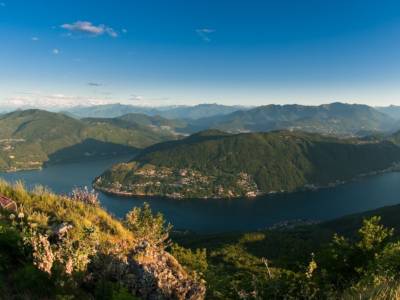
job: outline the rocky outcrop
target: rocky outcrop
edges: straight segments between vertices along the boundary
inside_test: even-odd
[[[174,257],[165,251],[155,248],[144,242],[134,250],[131,257],[128,261],[128,268],[131,273],[135,275],[136,279],[133,285],[142,297],[149,299],[204,299],[205,289],[204,284],[191,278]]]
[[[102,258],[101,269],[91,269],[92,279],[104,279],[122,282],[125,287],[133,294],[145,299],[154,300],[168,299],[191,300],[199,300],[204,299],[206,290],[204,282],[188,274],[174,257],[164,250],[159,247],[155,247],[144,241],[131,249],[128,255],[107,255]]]

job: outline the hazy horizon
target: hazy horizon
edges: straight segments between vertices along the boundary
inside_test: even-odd
[[[215,102],[207,102],[192,104],[177,104],[163,105],[141,104],[135,104],[123,103],[116,101],[118,102],[113,102],[101,104],[80,104],[65,106],[53,106],[49,107],[41,106],[34,106],[24,105],[17,107],[12,107],[0,106],[0,112],[8,112],[16,110],[24,110],[35,109],[46,110],[56,112],[61,112],[64,110],[68,111],[68,110],[76,108],[85,108],[106,106],[119,105],[126,105],[136,107],[148,108],[161,109],[165,109],[177,107],[194,107],[204,105],[219,105],[229,107],[238,107],[251,109],[256,107],[272,105],[279,105],[283,106],[288,105],[318,106],[327,105],[337,103],[352,105],[366,105],[377,108],[382,107],[400,107],[400,105],[391,104],[385,105],[370,105],[363,103],[358,103],[339,101],[334,101],[318,104],[287,103],[272,103],[257,105],[235,105],[223,104]]]
[[[339,103],[353,105],[367,105],[374,108],[387,107],[393,106],[394,107],[400,107],[400,105],[391,104],[385,105],[370,105],[363,103],[356,103],[340,101],[333,101],[319,104],[286,103],[272,103],[257,105],[235,105],[223,104],[215,102],[208,102],[192,104],[177,104],[163,105],[141,104],[131,104],[127,103],[115,102],[99,104],[80,104],[65,106],[52,106],[48,107],[44,106],[37,106],[23,105],[14,107],[0,106],[0,112],[10,112],[18,110],[25,110],[34,109],[45,110],[53,112],[57,112],[68,111],[72,109],[85,108],[106,106],[121,105],[126,105],[134,107],[161,109],[169,109],[183,107],[195,107],[203,105],[219,105],[229,107],[240,107],[244,109],[249,109],[262,106],[275,105],[279,105],[283,106],[288,105],[318,106],[327,105],[335,103]]]

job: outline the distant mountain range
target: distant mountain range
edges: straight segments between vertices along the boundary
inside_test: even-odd
[[[284,129],[311,132],[341,136],[360,136],[372,134],[378,132],[391,132],[400,128],[399,114],[397,112],[398,107],[375,108],[365,105],[337,103],[332,103],[324,105],[316,106],[292,105],[269,105],[252,108],[236,106],[226,106],[214,104],[205,104],[189,107],[183,106],[155,108],[121,105],[119,104],[89,107],[85,108],[81,107],[70,109],[67,113],[78,118],[91,117],[114,117],[123,115],[130,112],[145,114],[151,116],[159,116],[170,119],[178,119],[180,124],[178,130],[182,133],[193,133],[212,128],[234,133],[243,132],[258,132]]]
[[[400,120],[400,106],[392,105],[384,107],[375,107],[375,109],[385,114],[394,119],[399,120]]]
[[[287,191],[331,185],[346,181],[358,176],[389,169],[400,162],[400,147],[388,141],[366,141],[355,139],[341,139],[309,133],[282,131],[263,133],[229,134],[215,130],[207,130],[181,140],[156,144],[145,149],[129,163],[117,164],[94,181],[95,187],[106,192],[123,195],[162,196],[177,198],[216,198],[253,197],[260,194]]]
[[[57,113],[40,110],[20,110],[6,114],[0,115],[0,169],[15,170],[42,166],[44,162],[51,163],[73,159],[92,158],[109,155],[113,153],[128,153],[160,142],[177,139],[204,130],[215,129],[230,133],[253,132],[266,132],[276,130],[285,130],[317,133],[342,137],[365,137],[364,141],[375,141],[385,139],[400,128],[400,120],[396,119],[397,106],[376,109],[365,105],[332,103],[326,105],[314,106],[292,105],[270,105],[250,108],[212,104],[156,108],[148,108],[116,104],[112,105],[74,108],[67,112]],[[400,138],[394,134],[391,138],[396,143]]]
[[[203,104],[192,106],[176,106],[154,107],[136,106],[120,104],[111,104],[107,105],[102,105],[85,107],[81,106],[71,108],[64,111],[63,112],[79,118],[96,117],[104,118],[117,117],[130,113],[138,113],[153,116],[158,115],[165,118],[174,119],[198,119],[211,116],[224,115],[240,110],[245,110],[249,108],[241,106],[228,106],[216,104]]]
[[[189,123],[188,131],[193,132],[209,128],[213,128],[231,132],[254,132],[284,129],[311,132],[342,136],[352,136],[380,131],[390,131],[396,129],[397,123],[395,119],[373,108],[366,105],[335,103],[325,105],[315,106],[291,105],[270,105],[258,107],[244,111],[238,111],[222,116],[216,116],[193,121]]]
[[[141,148],[160,142],[178,138],[177,135],[169,124],[179,127],[179,123],[158,117],[151,117],[144,115],[126,115],[120,118],[95,119],[89,118],[79,120],[59,113],[55,113],[39,110],[27,110],[14,112],[0,116],[0,170],[12,170],[29,169],[41,167],[45,163],[49,164],[80,159],[88,159],[120,154],[131,154]]]

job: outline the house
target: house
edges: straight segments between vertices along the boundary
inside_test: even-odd
[[[17,211],[17,206],[16,202],[0,194],[0,207],[1,209],[5,209],[15,211]]]

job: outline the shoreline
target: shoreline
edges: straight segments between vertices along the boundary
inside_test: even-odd
[[[22,168],[18,168],[4,169],[0,169],[0,173],[16,173],[24,171],[39,171],[43,169],[44,167],[44,165],[39,166],[41,167]]]
[[[306,184],[304,186],[292,191],[284,191],[286,190],[263,192],[259,192],[256,196],[248,197],[250,196],[230,197],[219,197],[215,195],[208,197],[172,197],[168,195],[155,194],[151,195],[136,194],[131,192],[117,191],[110,189],[98,186],[95,183],[97,177],[93,180],[92,185],[93,189],[104,193],[110,195],[129,198],[133,197],[136,198],[146,198],[150,199],[155,197],[174,200],[180,200],[203,199],[207,200],[212,199],[224,199],[228,200],[243,199],[247,199],[251,200],[260,197],[302,192],[313,191],[317,191],[323,189],[333,188],[338,186],[347,184],[361,180],[365,178],[371,177],[388,173],[396,172],[400,172],[400,163],[395,162],[392,166],[388,168],[383,170],[373,171],[367,173],[363,173],[358,175],[351,179],[347,180],[337,180],[326,185]]]
[[[76,160],[57,162],[52,163],[44,162],[39,166],[37,167],[16,168],[0,169],[0,173],[16,173],[24,171],[38,171],[54,166],[56,166],[68,164],[74,164],[84,162],[93,162],[106,160],[120,157],[125,158],[131,157],[131,154],[120,154],[122,155],[118,155],[102,156],[97,158],[87,159],[84,161],[78,159]]]

